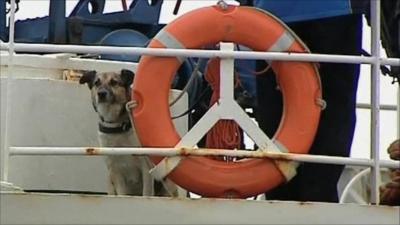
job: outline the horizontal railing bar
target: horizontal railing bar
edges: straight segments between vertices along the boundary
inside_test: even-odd
[[[381,104],[380,107],[381,110],[386,110],[395,111],[397,110],[397,106],[395,105],[393,105]],[[366,109],[371,109],[371,104],[365,103],[357,103],[357,108]]]
[[[125,148],[114,148],[92,147],[11,147],[9,152],[11,156],[20,155],[87,155],[91,156],[104,155],[150,155],[165,156],[169,157],[174,156],[227,156],[234,157],[257,158],[265,158],[285,160],[291,160],[301,162],[315,163],[334,164],[344,165],[363,166],[369,167],[373,166],[373,161],[369,159],[352,158],[333,156],[314,155],[287,153],[282,153],[259,151],[234,150],[218,149],[212,149],[172,148],[145,148],[141,147]],[[399,162],[388,160],[380,160],[380,164],[382,167],[393,168],[400,168]]]
[[[152,48],[130,47],[100,46],[67,45],[38,44],[15,43],[14,47],[16,52],[41,52],[54,53],[58,52],[77,53],[102,54],[116,54],[139,55],[146,55],[187,57],[214,58],[212,57],[226,58],[249,59],[278,60],[303,61],[320,62],[344,63],[355,64],[372,64],[374,61],[374,57],[342,55],[316,54],[300,53],[267,52],[237,51],[206,50],[194,49],[174,49]],[[394,58],[381,58],[381,64],[390,65],[400,65],[400,59]],[[0,43],[0,50],[7,50],[9,47],[9,43]]]
[[[381,65],[385,65],[400,66],[400,58],[380,58],[380,63]]]

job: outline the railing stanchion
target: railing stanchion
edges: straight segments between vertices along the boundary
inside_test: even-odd
[[[4,136],[3,153],[1,170],[1,181],[8,181],[9,159],[10,135],[11,120],[10,118],[12,114],[12,101],[11,90],[13,86],[14,72],[13,74],[14,60],[14,53],[15,55],[14,46],[15,20],[15,16],[16,4],[15,0],[11,0],[11,5],[9,25],[9,50],[8,48],[9,55],[8,74],[5,80],[6,91],[5,95],[6,105]]]
[[[373,165],[371,169],[371,204],[379,204],[379,195],[380,175],[379,152],[379,148],[380,128],[379,124],[380,120],[380,113],[379,109],[380,103],[380,39],[380,0],[371,0],[371,51],[373,59],[373,62],[371,66],[371,139],[371,156],[373,160]]]

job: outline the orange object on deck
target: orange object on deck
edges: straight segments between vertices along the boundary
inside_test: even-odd
[[[199,49],[207,45],[222,42],[231,42],[246,46],[256,51],[299,52],[308,52],[307,48],[301,42],[282,22],[266,12],[250,7],[229,6],[227,8],[216,6],[202,8],[190,12],[177,19],[163,28],[149,44],[150,48],[178,48]],[[276,166],[273,160],[265,159],[249,159],[232,162],[224,162],[205,157],[196,157],[190,156],[183,159],[179,165],[167,176],[180,186],[190,191],[206,197],[232,197],[243,198],[257,195],[273,188],[287,180]],[[321,108],[318,102],[321,98],[321,87],[318,73],[314,63],[302,62],[273,61],[270,65],[277,75],[284,102],[283,115],[280,125],[274,137],[275,143],[279,143],[279,147],[287,149],[290,153],[308,153],[317,130]],[[168,103],[170,86],[172,80],[183,60],[179,57],[166,57],[142,56],[136,74],[132,94],[138,105],[132,113],[138,136],[142,145],[146,147],[168,147],[175,146],[181,139],[172,122]],[[164,157],[151,157],[152,161],[157,165]]]

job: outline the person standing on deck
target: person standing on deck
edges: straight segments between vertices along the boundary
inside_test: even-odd
[[[362,25],[362,14],[357,12],[358,7],[360,12],[363,7],[350,3],[361,3],[366,1],[351,1],[347,0],[325,1],[293,0],[278,1],[274,0],[253,0],[249,5],[268,10],[286,23],[305,43],[310,49],[312,53],[328,54],[361,55]],[[326,108],[322,111],[321,118],[316,137],[310,150],[310,154],[336,156],[349,156],[356,122],[356,95],[360,68],[359,64],[319,63],[319,70],[322,84],[323,98],[327,104]],[[336,165],[303,163],[298,167],[296,176],[290,181],[266,193],[266,199],[281,200],[338,202],[337,183],[345,166]],[[267,135],[272,137],[278,127],[282,112],[282,99],[280,91],[278,90],[273,71],[269,70],[264,74],[257,77],[258,108],[256,116],[260,126]],[[257,62],[257,71],[266,67],[265,62]]]

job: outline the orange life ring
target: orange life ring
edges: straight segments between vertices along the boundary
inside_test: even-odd
[[[246,46],[256,51],[274,51],[309,52],[303,43],[281,22],[273,16],[263,11],[250,7],[229,6],[225,10],[218,6],[211,6],[192,11],[182,16],[163,28],[149,44],[150,48],[185,48],[194,49],[221,42],[232,42]],[[179,165],[167,176],[183,188],[206,197],[222,197],[226,196],[243,198],[257,195],[273,188],[285,181],[285,177],[277,168],[274,162],[268,159],[251,159],[228,163],[204,157],[189,156],[182,160]],[[279,143],[292,153],[307,153],[313,141],[318,126],[321,108],[317,102],[321,97],[321,87],[318,73],[314,63],[302,62],[273,61],[271,66],[277,75],[284,101],[283,116],[279,128],[274,137]],[[182,61],[180,57],[165,57],[143,56],[137,68],[132,94],[138,105],[133,112],[134,121],[138,136],[143,146],[152,147],[168,147],[175,146],[181,140],[172,122],[168,104],[170,85],[173,78]],[[151,157],[152,161],[157,165],[164,157]]]

